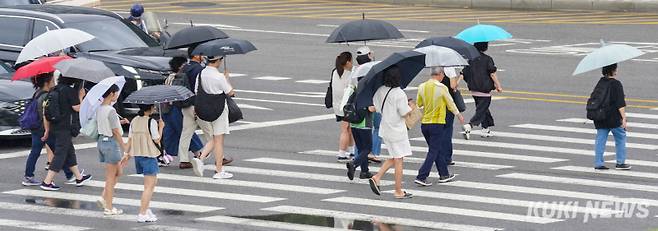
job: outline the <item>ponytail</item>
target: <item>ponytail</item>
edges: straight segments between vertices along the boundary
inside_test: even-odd
[[[335,67],[339,77],[343,77],[342,76],[345,70],[344,71],[344,67],[347,63],[347,62],[352,60],[352,54],[349,52],[342,52],[341,54],[337,56],[335,63]]]

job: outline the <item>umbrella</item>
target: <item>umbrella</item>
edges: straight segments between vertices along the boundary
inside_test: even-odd
[[[635,58],[644,54],[645,53],[638,49],[628,45],[622,44],[605,44],[602,40],[602,47],[594,51],[583,58],[572,75],[576,75],[604,67],[613,64]]]
[[[124,101],[124,103],[145,104],[156,104],[173,102],[186,100],[194,95],[189,89],[183,86],[167,85],[157,85],[143,88],[130,94]]]
[[[62,61],[55,65],[55,68],[61,72],[62,76],[79,79],[90,82],[97,83],[106,78],[115,76],[114,72],[106,66],[103,62],[95,60],[84,58],[78,58]]]
[[[333,31],[326,41],[328,43],[338,43],[358,41],[380,40],[405,38],[396,27],[389,23],[381,20],[363,19],[361,20],[352,21],[341,25]]]
[[[117,76],[104,79],[94,86],[87,92],[85,97],[82,102],[79,114],[79,118],[82,128],[90,120],[96,115],[96,112],[103,100],[102,96],[112,85],[116,84],[119,88],[120,93],[126,81],[123,76]]]
[[[379,63],[373,66],[364,79],[358,82],[356,101],[356,106],[359,108],[372,105],[372,99],[376,91],[383,85],[384,81],[383,75],[385,70],[392,66],[396,65],[400,68],[401,78],[401,88],[405,88],[425,66],[425,55],[422,53],[414,51],[406,51],[402,52],[398,52],[394,53]]]
[[[229,37],[226,33],[214,27],[210,26],[194,26],[183,29],[172,36],[164,49],[175,49],[192,46],[201,43],[206,42],[211,40],[228,38]]]
[[[433,45],[420,48],[413,50],[425,54],[425,67],[435,67],[439,66],[443,67],[466,66],[468,65],[468,61],[463,58],[458,52],[449,48]]]
[[[225,39],[221,39],[213,40],[199,44],[192,52],[191,55],[216,56],[224,56],[238,54],[245,54],[258,49],[250,42],[245,40],[230,38]]]
[[[494,25],[478,24],[468,28],[464,30],[454,37],[463,40],[471,44],[479,42],[488,42],[507,39],[512,38],[512,35],[506,31],[502,28]]]
[[[95,38],[94,36],[86,32],[70,28],[66,28],[64,29],[50,30],[36,37],[27,43],[20,53],[15,63],[19,63],[39,57],[63,50],[70,47],[77,45]]]
[[[382,61],[372,61],[358,66],[354,72],[352,72],[352,78],[358,78],[366,76],[366,74],[370,71],[373,66],[381,62]]]
[[[22,67],[17,70],[13,75],[12,80],[18,80],[32,77],[42,73],[46,73],[56,71],[54,66],[58,63],[63,60],[72,59],[67,56],[57,56],[55,57],[47,57],[41,58]]]
[[[428,38],[420,42],[415,48],[419,48],[428,46],[433,45],[445,47],[455,50],[465,58],[469,60],[472,60],[480,56],[480,52],[472,45],[460,39],[452,37],[431,37],[433,38]]]

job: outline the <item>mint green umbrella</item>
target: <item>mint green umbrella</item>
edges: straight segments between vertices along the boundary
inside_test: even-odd
[[[628,45],[622,44],[607,44],[601,41],[602,47],[594,51],[583,58],[576,68],[572,75],[574,76],[580,74],[590,71],[598,69],[609,65],[621,62],[635,58],[644,54],[645,53],[638,49]]]

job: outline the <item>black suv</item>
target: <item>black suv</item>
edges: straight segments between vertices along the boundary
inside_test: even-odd
[[[64,28],[74,28],[87,32],[97,38],[71,48],[67,51],[74,57],[83,57],[102,61],[119,76],[125,76],[127,80],[119,100],[123,100],[127,95],[143,86],[161,84],[170,73],[168,62],[171,58],[166,56],[180,55],[179,50],[169,54],[154,39],[130,22],[113,12],[92,8],[55,5],[23,5],[0,8],[0,31],[9,32],[0,34],[0,60],[12,65],[25,44],[35,37],[49,30]],[[121,115],[130,117],[136,114],[137,108],[133,105],[116,104]]]

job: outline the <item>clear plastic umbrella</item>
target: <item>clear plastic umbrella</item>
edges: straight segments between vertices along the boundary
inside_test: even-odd
[[[645,54],[645,53],[636,48],[628,45],[622,44],[607,44],[601,41],[602,47],[594,51],[583,58],[573,73],[573,76],[604,67],[613,64],[621,62],[632,59]]]
[[[88,121],[95,117],[98,108],[103,100],[102,96],[112,85],[116,84],[119,88],[120,93],[126,81],[123,76],[117,76],[113,77],[107,78],[101,81],[93,87],[87,93],[81,104],[81,106],[79,114],[80,124],[84,127]]]
[[[73,46],[74,46],[96,38],[92,35],[80,30],[69,28],[64,29],[50,30],[36,37],[27,43],[17,58],[16,63],[20,63],[43,56],[60,51]]]
[[[450,48],[433,45],[415,49],[415,51],[425,54],[425,63],[426,67],[436,67],[440,66],[443,67],[466,66],[468,65],[468,61],[461,56],[458,52]]]

